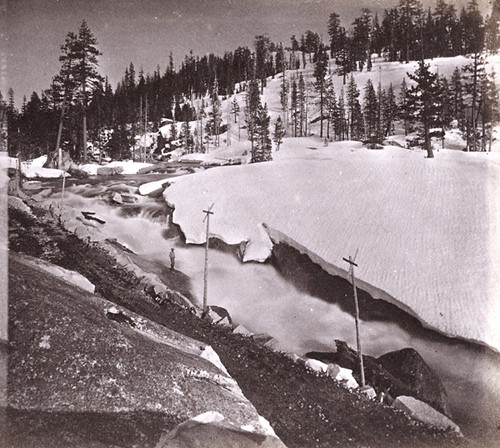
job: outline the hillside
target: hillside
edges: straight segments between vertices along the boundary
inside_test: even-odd
[[[118,431],[121,446],[132,446],[141,441],[142,446],[154,446],[162,430],[171,428],[167,415],[176,411],[166,406],[155,410],[154,414],[137,412],[150,407],[152,398],[149,387],[126,407],[133,413],[128,415],[117,409],[100,417],[99,412],[105,409],[97,401],[81,402],[77,408],[67,407],[56,399],[58,393],[73,384],[57,381],[49,376],[59,371],[72,373],[63,366],[75,365],[75,355],[87,345],[60,345],[62,335],[52,334],[50,328],[43,329],[46,313],[59,308],[65,311],[60,322],[68,330],[75,330],[68,336],[82,341],[109,328],[111,333],[106,332],[105,338],[118,336],[116,323],[107,320],[103,314],[91,318],[94,308],[109,308],[104,299],[111,301],[152,322],[148,327],[164,334],[170,330],[161,330],[162,325],[212,346],[229,372],[261,415],[268,419],[278,435],[288,447],[333,446],[339,444],[343,446],[455,446],[460,440],[409,420],[404,414],[347,391],[324,376],[316,376],[284,355],[266,349],[249,338],[231,333],[225,328],[212,325],[171,303],[160,307],[148,297],[134,276],[116,268],[114,261],[97,246],[87,244],[61,230],[47,215],[37,221],[11,209],[10,222],[11,265],[9,274],[12,285],[10,301],[15,319],[11,321],[12,340],[15,356],[11,365],[13,376],[11,394],[13,407],[23,411],[10,413],[8,423],[24,441],[42,440],[54,443],[55,438],[63,436],[68,440],[86,440],[100,447],[113,445]],[[16,253],[24,253],[47,259],[60,265],[80,272],[96,285],[96,297],[66,286],[60,291],[61,283],[24,268]],[[114,348],[109,347],[104,358],[98,361],[102,376],[88,377],[89,385],[116,371],[109,355]],[[134,342],[134,346],[142,353],[152,342],[126,328],[121,337]],[[120,381],[115,390],[121,400],[127,399],[142,383],[128,385]],[[52,347],[67,347],[55,358],[40,357],[35,351]],[[162,363],[153,353],[137,366],[147,370],[149,363]],[[37,385],[46,385],[33,395],[23,397],[25,388]],[[19,336],[35,331],[37,344],[29,344]],[[136,368],[128,355],[121,360],[123,371]],[[29,364],[21,363],[23,350],[34,351]],[[38,369],[27,376],[15,377],[36,364]],[[170,276],[171,288],[177,280],[183,289],[182,276]],[[31,300],[41,301],[47,305],[39,309],[29,305]],[[37,401],[48,385],[51,391],[44,401]],[[66,410],[63,414],[48,414],[40,411]],[[75,383],[71,394],[78,394],[79,386]],[[75,308],[69,305],[74,299],[81,303]],[[99,443],[94,431],[99,426]],[[26,324],[30,321],[36,322],[35,327]],[[83,325],[88,318],[93,323]],[[98,350],[90,356],[100,356]],[[98,412],[89,414],[86,409]],[[98,400],[108,400],[104,395]],[[119,403],[112,399],[112,406]]]

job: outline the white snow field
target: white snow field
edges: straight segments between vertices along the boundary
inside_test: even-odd
[[[367,150],[359,142],[336,142],[326,147],[316,138],[285,139],[280,151],[273,154],[274,162],[217,168],[169,180],[171,184],[164,192],[165,200],[175,208],[173,221],[180,225],[188,243],[202,244],[205,240],[204,211],[214,203],[209,232],[229,244],[247,243],[243,261],[264,261],[270,254],[272,247],[270,235],[299,249],[330,273],[347,277],[347,264],[342,258],[356,255],[358,286],[370,293],[374,299],[385,299],[416,316],[424,325],[447,335],[477,342],[500,351],[500,204],[500,153],[470,153],[448,150],[436,151],[434,159],[425,159],[425,151],[386,147],[382,150]]]

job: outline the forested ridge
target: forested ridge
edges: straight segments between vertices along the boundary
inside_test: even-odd
[[[321,138],[363,140],[375,146],[394,129],[395,122],[401,123],[407,133],[418,128],[421,132],[421,145],[427,149],[430,157],[429,139],[456,122],[463,132],[469,150],[488,150],[492,139],[492,129],[500,117],[494,76],[485,70],[487,54],[497,53],[500,46],[500,1],[496,0],[489,15],[483,16],[476,0],[471,1],[458,12],[453,4],[438,0],[434,8],[424,9],[418,0],[400,0],[398,5],[379,14],[366,9],[347,27],[342,25],[341,17],[333,11],[328,18],[328,41],[310,29],[286,43],[273,43],[267,35],[256,36],[252,48],[241,47],[223,54],[196,56],[191,52],[176,66],[171,53],[164,70],[159,65],[153,73],[145,73],[130,62],[115,90],[99,71],[98,41],[84,20],[77,33],[69,32],[60,52],[61,67],[46,90],[23,99],[20,110],[15,107],[15,93],[11,88],[0,101],[8,122],[8,155],[32,158],[61,147],[69,151],[75,160],[86,161],[88,144],[113,158],[145,157],[130,153],[136,135],[157,131],[163,118],[186,123],[198,120],[194,135],[189,125],[184,126],[178,136],[173,127],[167,141],[158,140],[157,149],[175,139],[187,151],[204,152],[209,144],[218,146],[220,134],[227,129],[223,122],[220,101],[244,90],[247,94],[244,105],[234,99],[230,107],[235,119],[244,111],[244,126],[252,147],[252,161],[270,160],[271,132],[278,148],[284,133],[294,136],[308,135],[310,123],[319,121]],[[410,88],[405,83],[384,89],[369,82],[364,86],[357,86],[351,74],[357,71],[371,71],[374,58],[398,62],[420,61],[418,71],[407,74],[414,84]],[[266,105],[259,100],[268,79],[284,73],[280,95],[283,114],[278,121],[271,123]],[[423,60],[438,57],[466,55],[471,62],[448,79],[431,72]],[[301,69],[314,63],[314,83],[304,79]],[[333,74],[343,76],[344,89],[334,89],[330,80]],[[310,101],[315,101],[315,114],[307,116]],[[364,100],[360,101],[360,89],[364,89]]]

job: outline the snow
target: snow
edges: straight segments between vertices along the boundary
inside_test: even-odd
[[[111,162],[102,166],[111,168],[118,167],[122,167],[123,169],[122,174],[137,174],[140,169],[150,167],[154,165],[150,163],[135,162],[130,160],[128,161],[117,161]]]
[[[174,179],[164,193],[165,200],[175,208],[173,221],[180,225],[188,243],[202,244],[205,240],[204,209],[214,203],[209,234],[231,244],[246,243],[243,261],[263,261],[269,257],[273,244],[270,235],[299,249],[330,273],[347,277],[347,265],[342,259],[358,251],[356,274],[359,285],[377,299],[385,299],[418,317],[425,326],[436,329],[445,334],[483,343],[500,351],[500,294],[497,288],[500,278],[500,207],[497,200],[500,190],[500,153],[470,153],[448,150],[436,151],[434,159],[426,159],[424,151],[387,147],[380,151],[368,151],[358,142],[337,142],[325,147],[316,138],[286,139],[280,151],[274,153],[274,162],[217,168]]]
[[[150,163],[139,162],[135,162],[131,160],[126,161],[115,161],[108,163],[104,165],[94,164],[84,164],[79,166],[79,170],[80,169],[86,172],[90,175],[97,175],[97,170],[100,168],[110,168],[123,167],[121,174],[137,174],[142,168],[146,168],[154,165]]]
[[[69,177],[71,176],[62,170],[55,169],[43,168],[43,166],[47,160],[47,156],[42,156],[38,158],[31,161],[21,161],[21,169],[23,176],[29,179],[38,178],[59,178],[64,176]],[[17,158],[7,157],[6,164],[8,168],[17,168],[17,164],[18,162]]]

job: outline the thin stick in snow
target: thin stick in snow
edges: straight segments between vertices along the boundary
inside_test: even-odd
[[[342,259],[350,264],[349,272],[350,271],[354,297],[355,307],[355,320],[356,332],[357,348],[360,368],[361,378],[361,387],[365,386],[365,381],[363,361],[362,354],[360,338],[359,329],[359,309],[357,293],[355,279],[354,270],[354,266],[358,266],[354,261],[354,259],[349,255],[349,259],[344,258]]]
[[[203,304],[203,308],[202,317],[206,317],[208,311],[207,304],[207,297],[208,275],[208,260],[209,238],[209,219],[211,214],[213,214],[212,209],[214,204],[212,204],[208,210],[202,210],[206,215],[204,221],[206,220],[206,235],[205,254],[204,277],[204,283]]]

